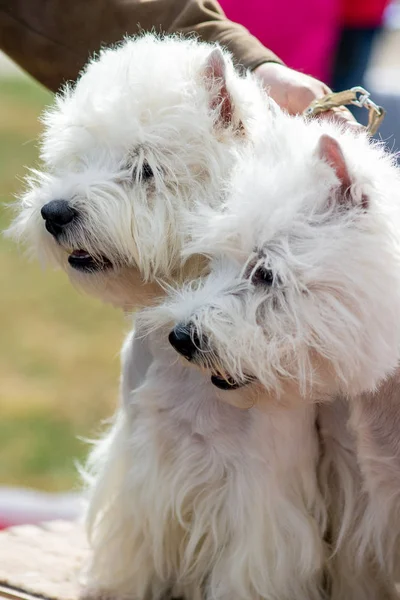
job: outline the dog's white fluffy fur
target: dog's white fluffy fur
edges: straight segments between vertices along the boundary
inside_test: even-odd
[[[393,581],[399,524],[396,493],[381,492],[375,456],[395,444],[395,432],[389,433],[370,456],[376,440],[364,403],[398,364],[400,343],[400,179],[391,159],[381,148],[329,124],[288,117],[271,102],[251,76],[238,77],[228,52],[193,41],[147,35],[103,52],[89,64],[75,87],[67,87],[46,116],[42,152],[44,170],[33,174],[11,232],[29,242],[39,255],[66,269],[73,282],[122,308],[148,304],[155,295],[171,290],[167,301],[142,315],[139,335],[128,337],[123,350],[122,399],[112,428],[91,454],[86,475],[90,499],[88,522],[93,551],[88,588],[94,593],[137,600],[159,600],[179,595],[188,600],[389,600],[396,597]],[[199,370],[182,363],[167,339],[169,331],[179,323],[191,324],[206,347],[200,348]],[[65,199],[80,217],[56,239],[45,230],[40,208],[53,199]],[[67,257],[75,250],[85,250],[100,266],[105,257],[112,266],[87,274],[71,269]],[[212,372],[247,385],[235,390],[220,390],[209,380]],[[377,499],[384,497],[384,515],[377,514]],[[191,283],[172,291],[171,284],[187,280]]]
[[[177,290],[172,299],[142,315],[142,321],[164,336],[174,327],[189,328],[198,350],[191,361],[200,367],[246,385],[238,390],[213,392],[211,386],[204,402],[199,382],[193,413],[191,391],[185,396],[185,408],[173,388],[170,409],[175,430],[168,424],[168,403],[172,364],[156,347],[157,359],[140,393],[130,399],[140,415],[146,410],[140,401],[142,392],[158,408],[155,425],[146,429],[156,431],[145,447],[160,448],[159,462],[167,453],[163,445],[172,430],[171,445],[184,440],[189,421],[187,457],[201,447],[202,457],[219,457],[227,512],[242,516],[231,521],[227,537],[214,537],[214,554],[224,560],[226,550],[237,577],[225,575],[232,587],[222,588],[218,559],[206,571],[209,598],[325,598],[395,598],[393,556],[399,521],[375,514],[357,462],[354,433],[346,428],[349,404],[340,400],[318,408],[319,437],[315,425],[315,404],[331,400],[338,394],[356,399],[363,392],[371,392],[395,369],[399,360],[400,245],[399,175],[390,158],[364,138],[341,134],[328,126],[291,119],[277,112],[267,140],[235,175],[223,212],[208,211],[204,226],[193,229],[189,251],[210,255],[210,274]],[[235,407],[227,407],[243,424],[239,435],[223,416],[208,413],[224,399],[240,407],[250,407],[254,420]],[[260,508],[264,516],[257,516],[257,532],[265,542],[264,566],[261,577],[252,549],[261,547],[251,525]],[[221,441],[241,451],[241,470],[227,464],[227,458],[217,444]],[[189,472],[202,462],[196,458],[172,495],[176,504],[180,501],[179,486],[196,485]],[[230,477],[241,487],[244,498],[229,493]],[[393,514],[396,498],[386,498],[385,514]],[[198,421],[200,412],[207,425],[198,443]],[[283,500],[277,495],[283,487],[286,500],[283,522],[279,520]],[[239,545],[236,539],[251,531],[255,538]],[[228,539],[234,539],[238,563],[233,559]],[[197,510],[193,508],[191,528],[197,531]],[[277,564],[285,564],[286,578],[282,581]],[[275,526],[282,534],[278,541],[270,533]],[[213,486],[203,482],[201,496]],[[196,541],[207,536],[208,524]],[[293,541],[302,539],[304,543],[299,549]],[[287,523],[293,538],[285,536]],[[181,383],[185,380],[183,373],[176,373]],[[205,431],[214,429],[211,440]],[[204,388],[208,384],[202,371]],[[292,166],[287,178],[287,164]]]

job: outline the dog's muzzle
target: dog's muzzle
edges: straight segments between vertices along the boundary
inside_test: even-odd
[[[57,243],[62,244],[63,239],[63,234],[66,234],[68,229],[72,227],[79,216],[78,212],[69,205],[68,201],[55,199],[42,206],[41,215],[45,222],[45,229],[53,236]],[[112,267],[111,263],[105,256],[95,257],[91,256],[85,249],[78,248],[71,251],[68,260],[69,265],[76,270],[86,273],[92,273],[105,270]]]
[[[190,362],[197,362],[201,363],[201,355],[205,352],[210,351],[209,342],[205,336],[199,337],[195,327],[191,324],[178,324],[170,333],[168,338],[170,343],[178,353]],[[229,376],[222,377],[220,374],[216,373],[211,376],[211,381],[213,385],[222,390],[232,390],[237,389],[253,381],[253,377],[249,377],[241,381],[237,381]]]

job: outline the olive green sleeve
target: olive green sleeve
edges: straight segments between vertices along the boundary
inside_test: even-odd
[[[216,41],[230,50],[238,64],[251,69],[266,61],[280,62],[278,58],[266,48],[243,27],[227,20],[216,0],[0,0],[0,48],[24,69],[44,85],[55,92],[64,81],[75,79],[90,55],[103,45],[117,42],[127,35],[132,35],[143,30],[172,33],[195,34],[205,41]]]

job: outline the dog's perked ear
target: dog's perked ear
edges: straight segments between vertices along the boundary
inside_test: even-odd
[[[208,55],[203,73],[206,86],[210,93],[210,107],[213,111],[218,109],[218,124],[224,127],[228,127],[232,124],[234,116],[234,107],[232,98],[227,86],[226,77],[226,63],[222,52],[220,48],[216,48]]]
[[[363,194],[356,198],[352,179],[349,173],[347,164],[339,142],[327,134],[323,134],[319,140],[317,148],[317,156],[329,165],[334,171],[336,176],[339,181],[340,188],[337,197],[341,206],[352,205],[360,205],[363,209],[367,209],[368,205],[368,198]]]

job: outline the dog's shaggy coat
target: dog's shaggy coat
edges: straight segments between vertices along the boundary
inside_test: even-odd
[[[199,446],[197,424],[200,412],[206,420],[211,408],[222,400],[250,409],[254,423],[246,412],[241,418],[243,429],[238,436],[233,426],[227,427],[223,417],[212,415],[213,438],[203,431],[213,457],[220,457],[220,470],[236,480],[236,467],[226,467],[226,455],[212,443],[221,438],[243,452],[240,459],[245,468],[240,496],[248,512],[239,506],[239,500],[227,492],[226,511],[235,510],[244,520],[231,521],[228,537],[252,530],[252,519],[262,504],[263,516],[255,517],[264,543],[264,565],[274,565],[270,573],[265,566],[262,575],[271,578],[260,583],[256,560],[246,554],[253,542],[237,545],[234,561],[227,539],[215,538],[215,555],[223,556],[227,548],[229,565],[247,565],[239,581],[229,574],[232,587],[222,593],[217,560],[208,575],[208,598],[377,598],[395,598],[393,559],[398,532],[396,519],[390,523],[380,516],[365,487],[356,456],[356,438],[351,429],[346,430],[349,408],[362,392],[374,390],[399,363],[399,255],[399,175],[390,158],[363,138],[346,135],[327,126],[290,119],[277,112],[266,142],[234,176],[223,212],[206,210],[205,224],[194,229],[188,252],[204,253],[212,257],[209,276],[178,290],[169,301],[141,316],[143,321],[167,337],[168,330],[188,331],[196,348],[189,361],[242,387],[236,390],[213,393],[211,386],[203,403],[200,382],[195,397],[199,400],[190,416],[191,397],[185,396],[185,409],[180,398],[173,396],[174,420],[192,423],[191,444],[184,456],[189,457]],[[149,398],[168,420],[168,413],[154,389],[168,399],[172,365],[168,365],[168,383],[161,367],[168,364],[160,349],[156,350],[159,372],[148,372]],[[270,143],[274,144],[275,155],[264,172]],[[270,534],[271,520],[281,533],[279,542]],[[170,427],[159,424],[153,428],[167,438]],[[283,484],[287,502],[269,494],[279,492]],[[287,578],[282,581],[276,564],[284,564]],[[172,433],[171,441],[185,438],[183,431]],[[294,546],[297,539],[309,540],[299,549]],[[330,402],[338,393],[350,399]],[[195,531],[197,511],[193,508],[192,526]],[[295,147],[287,144],[292,135],[298,141]],[[291,176],[287,179],[287,160],[291,166]],[[395,499],[388,499],[389,513]],[[240,408],[229,408],[238,416]],[[278,514],[284,506],[282,523]],[[181,383],[186,376],[177,372]],[[208,487],[203,483],[201,497]],[[302,139],[302,154],[297,152]]]

